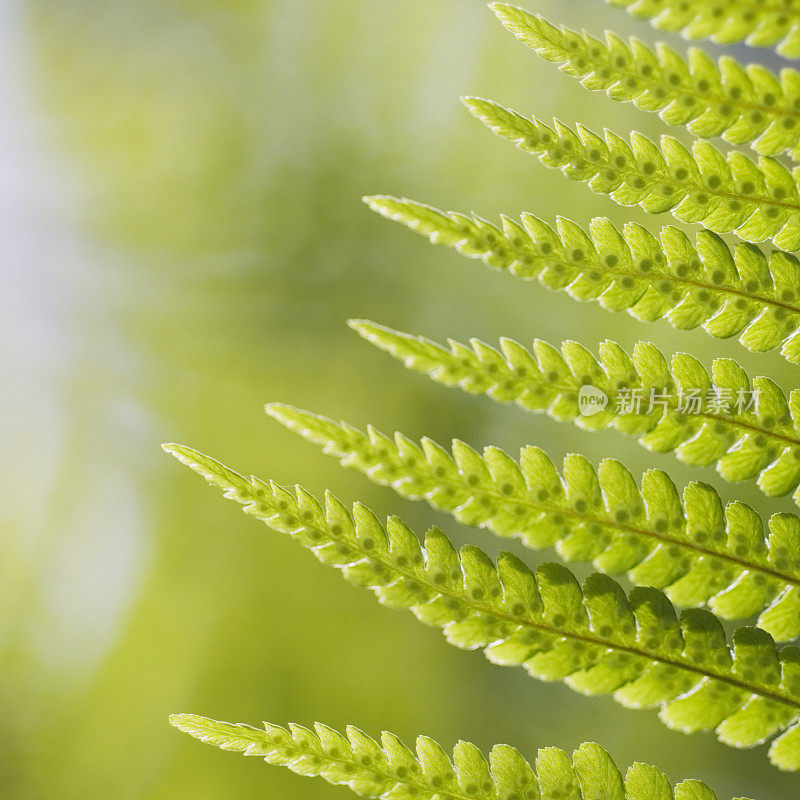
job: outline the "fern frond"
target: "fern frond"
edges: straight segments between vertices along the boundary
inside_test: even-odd
[[[531,14],[515,6],[496,3],[491,6],[507,29],[544,59],[558,64],[561,71],[578,79],[586,89],[603,91],[613,100],[633,103],[640,109],[655,112],[669,125],[686,127],[693,133],[704,138],[719,136],[736,145],[748,144],[761,155],[777,155],[789,150],[796,161],[800,156],[800,72],[784,68],[779,77],[763,66],[753,64],[743,67],[733,58],[724,55],[717,63],[700,49],[691,49],[688,60],[661,42],[655,51],[635,38],[626,42],[608,31],[605,42],[588,34],[553,25],[540,16]]]
[[[760,156],[758,165],[741,152],[729,152],[726,156],[707,141],[695,141],[691,152],[674,138],[662,135],[659,146],[639,132],[630,133],[630,144],[607,129],[602,138],[579,124],[576,132],[556,119],[550,128],[534,116],[529,119],[492,101],[469,97],[462,100],[472,114],[497,135],[510,141],[521,150],[537,156],[543,165],[560,170],[568,178],[586,183],[596,193],[608,195],[622,206],[638,205],[649,214],[668,212],[683,222],[696,222],[717,233],[733,232],[748,242],[773,241],[780,248],[791,251],[800,250],[800,197],[797,183],[791,172],[773,158]]]
[[[697,359],[686,353],[675,354],[670,365],[654,344],[638,342],[631,357],[617,344],[607,340],[601,343],[599,360],[577,342],[565,342],[560,350],[538,339],[531,353],[514,340],[502,339],[498,350],[474,338],[467,346],[451,340],[449,350],[425,338],[402,333],[371,322],[355,320],[349,323],[363,338],[402,361],[409,368],[422,373],[447,386],[455,386],[474,394],[484,394],[499,402],[513,402],[531,413],[546,413],[558,421],[573,421],[586,431],[611,428],[636,437],[643,446],[656,452],[674,452],[681,461],[696,466],[713,466],[725,480],[736,481],[756,478],[760,490],[770,496],[779,496],[797,489],[793,497],[800,505],[800,390],[793,390],[788,402],[780,388],[767,377],[749,378],[735,361],[725,358],[714,359],[711,376]],[[608,402],[589,415],[581,413],[581,389],[599,390]],[[727,406],[707,407],[722,398]],[[688,398],[704,399],[702,403],[690,403]]]
[[[523,448],[518,463],[496,447],[485,448],[483,456],[461,441],[454,440],[451,453],[426,437],[418,444],[397,432],[392,439],[370,427],[365,433],[351,426],[283,404],[270,404],[265,409],[274,419],[379,484],[391,486],[402,496],[426,500],[435,508],[452,514],[460,523],[487,528],[500,537],[516,537],[533,550],[554,547],[565,561],[591,562],[599,571],[613,575],[626,572],[634,584],[659,588],[678,606],[706,603],[723,619],[744,619],[760,613],[759,626],[781,642],[800,636],[800,518],[790,514],[775,514],[769,521],[770,536],[765,539],[762,521],[753,509],[737,501],[725,507],[714,488],[695,481],[683,491],[683,503],[667,473],[653,468],[644,474],[640,488],[628,470],[616,459],[605,459],[596,470],[586,458],[572,453],[565,458],[561,475],[543,450],[530,446]]]
[[[587,694],[611,694],[628,708],[657,707],[665,725],[686,732],[714,729],[720,741],[736,747],[752,747],[787,729],[771,744],[771,761],[781,769],[800,770],[800,648],[786,646],[779,651],[770,635],[757,628],[738,628],[731,649],[719,621],[707,610],[687,609],[678,618],[669,600],[655,588],[636,588],[629,597],[610,577],[596,573],[581,585],[565,567],[554,563],[538,566],[535,576],[515,555],[501,554],[496,565],[478,548],[467,546],[458,553],[440,530],[430,529],[423,545],[397,518],[390,518],[385,529],[365,507],[355,503],[352,515],[329,493],[323,507],[301,487],[291,490],[250,477],[250,495],[242,498],[240,475],[227,488],[248,513],[307,547],[323,562],[340,569],[349,582],[371,589],[383,604],[411,610],[422,622],[441,628],[450,643],[465,649],[482,649],[493,663],[521,666],[540,680],[562,680],[574,690]],[[226,480],[227,468],[208,468],[211,459],[188,448],[169,444],[164,448],[218,486]]]
[[[643,323],[665,318],[678,329],[691,329],[700,326],[711,335],[722,338],[738,335],[740,343],[750,351],[764,352],[780,346],[782,355],[791,363],[800,363],[800,262],[794,256],[775,250],[767,257],[755,245],[737,244],[732,252],[719,236],[704,229],[698,232],[695,243],[679,229],[667,225],[658,238],[636,223],[626,223],[621,234],[607,218],[594,218],[587,233],[573,221],[558,216],[555,229],[531,214],[522,214],[521,225],[504,216],[499,227],[476,216],[448,213],[414,201],[386,196],[364,197],[371,209],[429,238],[432,243],[448,245],[469,258],[477,258],[493,269],[505,270],[525,280],[537,280],[548,289],[565,292],[578,301],[595,301],[611,312],[624,310]]]
[[[539,749],[534,770],[517,749],[505,744],[494,745],[487,760],[474,744],[459,740],[450,757],[433,739],[421,735],[416,742],[416,754],[395,735],[384,731],[379,742],[352,725],[343,734],[323,724],[315,722],[313,730],[290,722],[288,729],[265,721],[264,730],[187,714],[171,715],[170,723],[179,730],[219,748],[262,758],[270,764],[286,767],[300,775],[321,777],[330,783],[347,786],[357,794],[375,799],[391,797],[396,800],[489,800],[560,798],[575,800],[683,800],[716,800],[716,795],[701,781],[687,780],[672,788],[666,776],[654,766],[638,763],[629,767],[624,778],[608,753],[596,743],[584,743],[569,757],[565,751],[554,747]]]
[[[635,17],[649,20],[656,28],[665,31],[682,33],[685,38],[693,40],[707,38],[718,44],[730,44],[742,42],[754,47],[775,47],[778,53],[788,58],[800,58],[800,1],[792,0],[606,0],[613,6],[624,8]]]

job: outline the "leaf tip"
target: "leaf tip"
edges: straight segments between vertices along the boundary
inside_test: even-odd
[[[184,713],[178,713],[169,715],[169,724],[173,727],[183,732],[195,735],[206,719],[196,715]]]
[[[363,337],[367,338],[374,333],[377,327],[375,323],[365,319],[352,318],[347,320],[347,325],[353,330]]]
[[[507,3],[499,2],[490,2],[489,7],[498,19],[507,29],[513,33],[515,32],[515,16],[517,19],[521,15],[526,13],[521,8]]]
[[[295,409],[293,407],[287,404],[279,402],[271,402],[264,405],[264,412],[275,419],[279,420],[285,417],[288,412]]]
[[[198,451],[186,446],[175,443],[163,443],[161,446],[163,450],[184,463],[186,459],[194,460],[201,455]]]
[[[480,115],[489,101],[476,96],[465,95],[460,97],[461,103],[474,115]]]

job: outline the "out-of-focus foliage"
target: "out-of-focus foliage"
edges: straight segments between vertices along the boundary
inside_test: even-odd
[[[732,0],[694,4],[689,4],[676,0],[608,0],[611,5],[627,8],[635,17],[651,20],[656,27],[668,31],[680,31],[688,39],[708,38],[719,44],[744,41],[752,47],[776,46],[777,51],[788,58],[796,58],[800,53],[800,31],[797,20],[800,9],[796,0],[779,0],[773,3],[765,3],[760,0]]]
[[[742,753],[739,775],[726,774],[725,748],[706,736],[687,749],[683,737],[627,716],[606,699],[582,700],[561,687],[543,686],[454,652],[404,616],[386,613],[286,544],[233,517],[161,454],[161,440],[189,441],[245,468],[363,500],[382,512],[399,511],[416,527],[429,513],[345,473],[263,419],[262,402],[280,399],[336,416],[446,439],[457,434],[474,444],[541,444],[556,456],[577,448],[596,459],[612,446],[635,469],[666,462],[604,434],[593,437],[459,398],[380,361],[343,325],[346,317],[371,317],[433,336],[531,339],[545,330],[554,341],[575,335],[575,305],[568,299],[489,274],[383,225],[359,202],[362,195],[380,190],[491,214],[529,211],[550,222],[559,209],[585,224],[603,202],[483,135],[455,99],[463,93],[502,93],[502,101],[603,127],[608,103],[514,46],[480,0],[299,0],[135,0],[8,0],[0,33],[4,81],[26,100],[1,120],[14,133],[8,168],[22,165],[17,187],[37,186],[36,196],[15,193],[1,231],[30,257],[4,259],[2,374],[10,378],[0,422],[7,451],[0,472],[8,496],[0,517],[0,796],[12,800],[246,797],[266,790],[290,800],[308,796],[302,781],[214,755],[181,740],[165,723],[169,712],[185,708],[224,717],[348,721],[373,730],[385,725],[408,737],[422,729],[448,744],[461,735],[484,746],[510,739],[528,752],[545,743],[572,749],[589,733],[624,763],[640,758],[659,764],[674,777],[700,773],[722,793],[791,798],[792,782],[767,770],[759,754]],[[541,0],[534,10],[572,25],[636,32],[636,22],[603,6]],[[612,336],[629,346],[644,332],[637,322],[581,307],[582,339]],[[615,109],[615,128],[655,133],[659,121],[625,105]],[[741,349],[688,333],[685,346],[704,361]],[[794,381],[783,358],[744,356],[749,366]],[[607,203],[604,211],[616,225],[645,215]],[[658,324],[646,336],[672,351],[673,332]],[[345,796],[343,790],[319,786],[317,797]],[[737,493],[756,505],[757,490]],[[670,469],[678,481],[691,472]]]

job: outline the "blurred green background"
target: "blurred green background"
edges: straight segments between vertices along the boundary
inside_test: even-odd
[[[297,547],[252,521],[160,451],[162,440],[188,443],[244,471],[366,502],[381,515],[397,512],[420,531],[433,522],[496,553],[497,542],[374,486],[274,425],[261,411],[264,401],[285,401],[361,425],[443,440],[458,436],[474,446],[540,444],[558,458],[574,450],[596,459],[613,452],[636,470],[658,463],[682,481],[695,473],[611,434],[593,435],[435,386],[367,346],[343,324],[353,315],[437,338],[576,338],[591,346],[608,335],[629,346],[642,337],[701,356],[730,355],[792,387],[797,379],[778,355],[752,357],[736,345],[608,314],[468,262],[372,215],[358,199],[366,193],[393,193],[487,216],[529,210],[548,219],[561,212],[585,224],[594,214],[643,221],[638,210],[620,209],[493,138],[460,107],[459,94],[483,94],[540,116],[658,134],[658,120],[585,91],[512,40],[479,0],[69,0],[5,0],[0,6],[2,269],[0,364],[2,370],[0,556],[0,795],[4,800],[347,797],[347,791],[205,747],[168,727],[168,713],[186,711],[239,721],[355,723],[374,734],[387,727],[409,740],[423,731],[450,747],[460,737],[486,747],[505,740],[532,757],[537,747],[597,740],[624,766],[637,759],[659,764],[674,779],[702,777],[721,794],[785,800],[797,797],[798,780],[770,769],[764,749],[738,754],[705,735],[688,738],[661,727],[653,712],[626,712],[607,698],[586,699],[455,650],[409,615],[385,609]],[[651,30],[596,0],[527,0],[528,8],[572,25],[655,38]],[[765,505],[749,486],[721,486],[724,496]],[[741,57],[765,59],[763,52],[739,50]]]

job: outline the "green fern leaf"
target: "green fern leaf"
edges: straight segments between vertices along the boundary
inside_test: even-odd
[[[657,112],[663,121],[673,126],[684,126],[703,139],[721,136],[733,145],[749,144],[761,155],[777,155],[791,149],[794,160],[800,159],[800,72],[785,68],[779,77],[764,67],[754,64],[744,67],[731,57],[723,56],[718,63],[700,49],[691,49],[688,61],[666,45],[660,43],[655,51],[635,38],[627,42],[609,32],[604,42],[588,34],[553,25],[544,19],[511,5],[496,3],[491,6],[501,22],[522,42],[533,49],[544,59],[557,63],[561,71],[579,79],[586,89],[603,91],[613,100],[632,103],[642,110]]]
[[[800,58],[800,2],[796,0],[706,0],[607,0],[611,5],[627,9],[633,16],[650,20],[655,27],[665,31],[680,32],[688,39],[708,38],[718,44],[731,44],[745,41],[749,46],[762,47],[775,46],[778,53],[788,58]]]
[[[719,496],[710,485],[694,482],[683,491],[683,504],[669,476],[661,470],[649,469],[639,485],[620,461],[605,459],[597,471],[582,455],[567,455],[561,475],[541,448],[523,447],[518,464],[497,447],[486,448],[482,456],[461,441],[454,441],[451,453],[426,437],[419,445],[398,432],[392,439],[369,427],[366,433],[346,424],[281,404],[269,404],[266,410],[273,418],[379,484],[391,486],[402,496],[426,500],[435,508],[452,514],[460,523],[487,528],[501,537],[516,537],[533,549],[553,547],[567,561],[591,561],[598,570],[611,575],[627,572],[632,583],[662,589],[674,604],[685,606],[707,603],[723,619],[744,619],[761,613],[758,625],[781,642],[800,637],[800,517],[776,513],[769,522],[770,536],[765,538],[761,520],[753,509],[737,501],[724,508]]]
[[[587,694],[613,694],[618,701],[631,708],[657,707],[665,725],[686,732],[714,729],[719,740],[734,747],[752,747],[777,735],[770,749],[772,763],[784,770],[800,770],[800,647],[786,646],[779,650],[770,635],[757,628],[738,628],[730,648],[719,620],[708,611],[687,608],[678,619],[669,599],[654,588],[636,588],[628,598],[619,585],[606,575],[592,574],[581,587],[567,568],[557,564],[540,564],[535,575],[514,555],[502,553],[496,565],[478,548],[466,546],[459,554],[441,531],[431,528],[423,545],[397,518],[390,518],[385,529],[365,506],[354,504],[352,515],[329,493],[323,507],[301,487],[291,490],[250,477],[250,495],[243,498],[241,475],[224,487],[230,470],[189,448],[165,444],[167,451],[244,505],[244,511],[310,549],[320,561],[340,569],[349,582],[371,589],[384,605],[410,609],[422,622],[441,628],[450,643],[464,649],[482,649],[493,663],[522,666],[540,680],[562,680],[574,690]]]
[[[396,735],[383,731],[380,743],[357,728],[348,725],[345,735],[319,722],[311,729],[292,723],[287,728],[264,722],[264,730],[187,714],[171,715],[171,725],[199,740],[224,749],[262,758],[268,763],[287,767],[298,774],[322,778],[330,783],[347,786],[357,794],[375,799],[390,798],[397,800],[486,800],[563,798],[567,800],[693,800],[716,800],[716,795],[702,782],[690,780],[679,783],[673,792],[665,775],[653,766],[637,763],[629,768],[624,779],[608,753],[596,743],[584,743],[570,756],[556,747],[539,749],[534,770],[516,748],[502,744],[494,745],[487,760],[475,745],[459,740],[450,758],[434,740],[424,736],[417,737],[415,754]]]
[[[774,241],[779,248],[791,251],[800,250],[800,197],[797,183],[791,172],[773,158],[761,156],[757,165],[741,152],[731,152],[725,155],[707,141],[697,140],[690,151],[674,138],[663,135],[659,147],[642,134],[632,132],[629,143],[606,129],[604,139],[579,125],[576,132],[556,119],[552,129],[536,118],[528,119],[489,100],[468,97],[462,100],[472,114],[497,135],[509,140],[522,150],[537,156],[543,165],[560,170],[568,178],[586,183],[595,192],[608,195],[623,207],[637,205],[650,214],[669,212],[682,222],[698,222],[716,233],[736,232],[739,237],[749,242]]]
[[[679,229],[667,225],[658,239],[640,225],[628,222],[621,234],[607,218],[594,218],[587,232],[569,219],[558,217],[555,229],[532,215],[523,213],[521,225],[504,216],[499,227],[480,218],[445,212],[410,200],[381,196],[364,198],[373,210],[429,238],[431,242],[450,246],[468,258],[479,258],[492,269],[505,270],[525,280],[537,280],[548,289],[565,292],[578,301],[595,301],[610,311],[626,311],[644,323],[665,317],[675,328],[690,329],[699,325],[713,336],[725,338],[738,334],[740,343],[751,351],[765,352],[780,346],[782,355],[792,363],[800,363],[800,260],[779,250],[766,257],[755,245],[737,244],[732,252],[719,236],[704,229],[698,232],[695,244]]]
[[[729,482],[756,478],[760,490],[769,496],[779,496],[795,490],[793,498],[800,506],[800,390],[793,390],[788,401],[776,383],[762,376],[751,381],[733,359],[714,359],[711,376],[697,359],[683,352],[673,355],[671,366],[652,343],[638,342],[631,357],[617,344],[608,340],[600,344],[600,360],[576,342],[565,342],[560,350],[538,339],[534,342],[533,354],[511,339],[501,339],[500,351],[474,338],[467,346],[451,340],[449,350],[423,337],[409,335],[367,321],[351,320],[350,325],[368,341],[402,361],[409,368],[422,373],[447,386],[456,386],[470,393],[486,395],[499,402],[513,402],[531,413],[546,413],[558,421],[573,421],[586,431],[611,428],[636,437],[642,445],[655,452],[674,452],[682,462],[697,466],[713,466]],[[606,405],[593,409],[591,414],[581,413],[581,397],[588,387]]]

